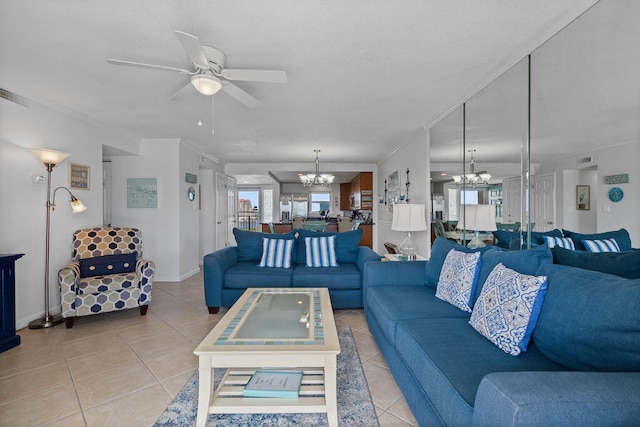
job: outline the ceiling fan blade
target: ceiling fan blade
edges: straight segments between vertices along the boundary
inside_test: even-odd
[[[280,70],[254,70],[232,69],[222,69],[222,76],[228,80],[249,81],[279,83],[287,83],[288,79],[286,73]]]
[[[188,82],[188,83],[172,95],[169,99],[171,101],[182,99],[188,96],[193,95],[196,91],[191,82]]]
[[[223,86],[222,90],[249,108],[253,109],[259,107],[260,103],[257,99],[250,95],[246,92],[235,85],[226,81],[222,81]]]
[[[107,62],[114,65],[119,65],[135,67],[142,68],[155,69],[178,72],[186,74],[194,74],[188,70],[178,68],[159,65],[149,64],[122,60],[112,59],[107,59]]]
[[[191,62],[198,68],[208,70],[210,67],[207,59],[204,53],[200,42],[197,37],[181,31],[173,30],[179,39],[185,50],[186,50]]]

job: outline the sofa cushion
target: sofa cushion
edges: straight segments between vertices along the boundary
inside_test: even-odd
[[[263,248],[261,261],[258,266],[260,267],[283,268],[291,268],[291,260],[295,239],[283,239],[263,238]]]
[[[500,262],[488,276],[481,293],[475,305],[469,322],[471,326],[505,352],[513,356],[518,356],[522,351],[526,351],[532,333],[537,321],[547,287],[547,277],[526,275],[505,267]]]
[[[466,312],[471,312],[471,306],[476,287],[481,263],[480,252],[468,253],[455,250],[450,250],[446,257],[441,272],[436,291],[436,297],[445,301]]]
[[[593,271],[558,265],[544,264],[538,273],[548,276],[548,290],[533,337],[534,341],[541,351],[550,358],[572,370],[601,371],[640,371],[640,280],[632,280]]]
[[[227,269],[224,274],[224,288],[229,288],[242,289],[254,287],[291,287],[291,278],[293,269],[279,268],[261,268],[254,262],[251,261],[247,262],[239,262]]]
[[[356,264],[341,264],[332,268],[325,268],[321,269],[308,267],[298,264],[293,271],[292,282],[292,287],[325,287],[329,289],[361,289],[361,273]]]
[[[432,247],[430,259],[426,264],[425,277],[425,285],[429,286],[435,289],[437,285],[445,259],[450,250],[453,249],[466,253],[481,252],[491,251],[493,247],[488,245],[484,247],[476,249],[470,249],[455,242],[439,237],[435,241]]]
[[[623,228],[618,230],[592,234],[583,234],[563,229],[562,231],[564,236],[569,237],[573,240],[576,250],[587,250],[581,240],[597,240],[614,238],[616,241],[621,251],[632,251],[632,246],[630,236],[627,230]]]
[[[402,320],[398,322],[395,344],[398,353],[417,380],[442,419],[442,424],[454,426],[471,425],[471,417],[477,389],[483,377],[493,372],[548,371],[562,371],[566,369],[546,357],[532,343],[527,351],[518,357],[513,357],[505,353],[475,331],[464,318],[424,318]]]
[[[306,264],[306,252],[305,237],[336,236],[335,245],[337,260],[337,264],[352,263],[356,263],[358,255],[358,250],[363,231],[361,228],[353,231],[337,233],[335,232],[317,232],[309,230],[297,229],[298,237],[295,250],[296,256],[295,262],[299,264]]]
[[[136,264],[137,252],[133,252],[124,254],[117,254],[100,256],[82,259],[79,260],[79,264],[81,277],[88,277],[101,276],[113,274],[129,273],[135,270]]]
[[[582,242],[589,253],[590,252],[596,253],[603,252],[620,252],[620,249],[615,239],[611,239],[595,240],[583,240]]]
[[[575,267],[614,275],[630,279],[640,279],[640,250],[635,250],[627,252],[612,252],[594,253],[583,251],[573,251],[557,247],[552,249],[553,257],[553,262],[557,264]]]
[[[443,317],[460,318],[468,320],[469,314],[458,309],[450,304],[435,297],[435,289],[424,286],[408,286],[391,285],[387,286],[368,287],[365,294],[367,311],[376,318],[387,340],[391,343],[395,343],[396,325],[399,320],[422,318],[436,318]]]
[[[309,237],[305,237],[306,259],[306,267],[337,267],[338,265],[336,257],[335,244],[336,235],[330,235],[332,236]]]
[[[506,267],[523,274],[531,275],[535,275],[542,262],[552,262],[552,255],[550,249],[545,245],[541,245],[534,248],[525,250],[507,251],[496,250],[487,252],[482,254],[482,263],[474,302],[480,294],[483,286],[487,278],[496,265],[501,263]]]
[[[545,236],[545,240],[549,248],[560,247],[572,250],[575,250],[575,245],[574,241],[570,238],[566,237],[561,237]]]
[[[524,231],[518,233],[512,232],[512,237],[506,248],[513,250],[526,249],[528,248],[528,232]],[[558,229],[545,232],[531,232],[531,247],[539,246],[546,243],[545,236],[558,237],[563,237],[562,232]],[[502,242],[498,242],[497,246],[503,247]],[[507,239],[506,235],[503,239]]]
[[[239,262],[252,261],[257,263],[261,261],[263,248],[263,238],[280,239],[291,239],[295,238],[295,233],[291,232],[282,234],[275,234],[249,231],[241,230],[234,227],[233,232],[237,245],[237,257]],[[293,260],[295,263],[295,258]]]

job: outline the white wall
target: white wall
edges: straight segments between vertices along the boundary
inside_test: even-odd
[[[214,252],[216,247],[215,224],[216,201],[215,190],[215,171],[212,169],[200,169],[199,173],[198,182],[200,191],[198,195],[199,199],[200,213],[199,221],[200,233],[200,238],[199,263],[202,264],[203,257],[207,254]]]
[[[24,257],[16,261],[16,323],[18,328],[25,327],[29,321],[39,318],[44,313],[44,286],[45,236],[47,185],[31,183],[31,174],[46,175],[46,169],[27,148],[31,147],[53,149],[71,153],[70,157],[53,169],[52,176],[52,189],[61,186],[68,186],[68,162],[90,166],[90,190],[74,190],[74,194],[88,207],[87,211],[73,215],[68,204],[69,196],[62,190],[56,193],[57,206],[51,217],[50,262],[50,308],[53,313],[60,313],[60,296],[57,290],[57,270],[71,260],[71,240],[73,232],[77,229],[102,225],[102,144],[122,147],[130,143],[132,150],[137,150],[137,144],[120,135],[66,113],[61,113],[32,101],[28,109],[0,98],[0,201],[0,253],[25,253]]]
[[[380,164],[377,179],[374,175],[374,187],[376,183],[378,190],[374,189],[374,195],[384,194],[384,181],[393,171],[399,171],[401,189],[404,191],[406,182],[406,169],[410,170],[409,179],[411,184],[409,189],[410,203],[418,203],[427,205],[427,201],[430,200],[429,191],[429,171],[427,131],[425,127],[420,127],[404,142],[402,146]],[[406,233],[391,230],[392,212],[389,210],[390,206],[376,202],[378,213],[376,221],[378,225],[378,241],[374,249],[381,254],[387,253],[383,245],[387,241],[398,245],[406,238]],[[430,255],[430,231],[412,233],[412,237],[418,244],[419,254],[426,257]],[[426,206],[427,213],[430,206]]]

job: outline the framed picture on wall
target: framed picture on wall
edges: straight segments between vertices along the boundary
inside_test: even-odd
[[[576,210],[590,210],[590,185],[576,185]]]
[[[388,189],[387,193],[388,203],[389,212],[393,212],[393,204],[398,201],[400,184],[399,181],[399,171],[395,171],[388,175],[387,183]]]
[[[157,178],[127,178],[127,208],[157,208]]]
[[[91,167],[72,163],[69,163],[68,167],[69,177],[68,181],[69,189],[74,190],[90,190],[90,168]]]

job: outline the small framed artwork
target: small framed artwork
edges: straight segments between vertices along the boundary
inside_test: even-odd
[[[576,185],[576,210],[590,210],[590,185]]]
[[[127,178],[127,208],[157,208],[157,178]]]
[[[90,168],[91,167],[77,164],[69,163],[68,167],[68,171],[69,175],[68,180],[69,189],[76,190],[90,190]]]

